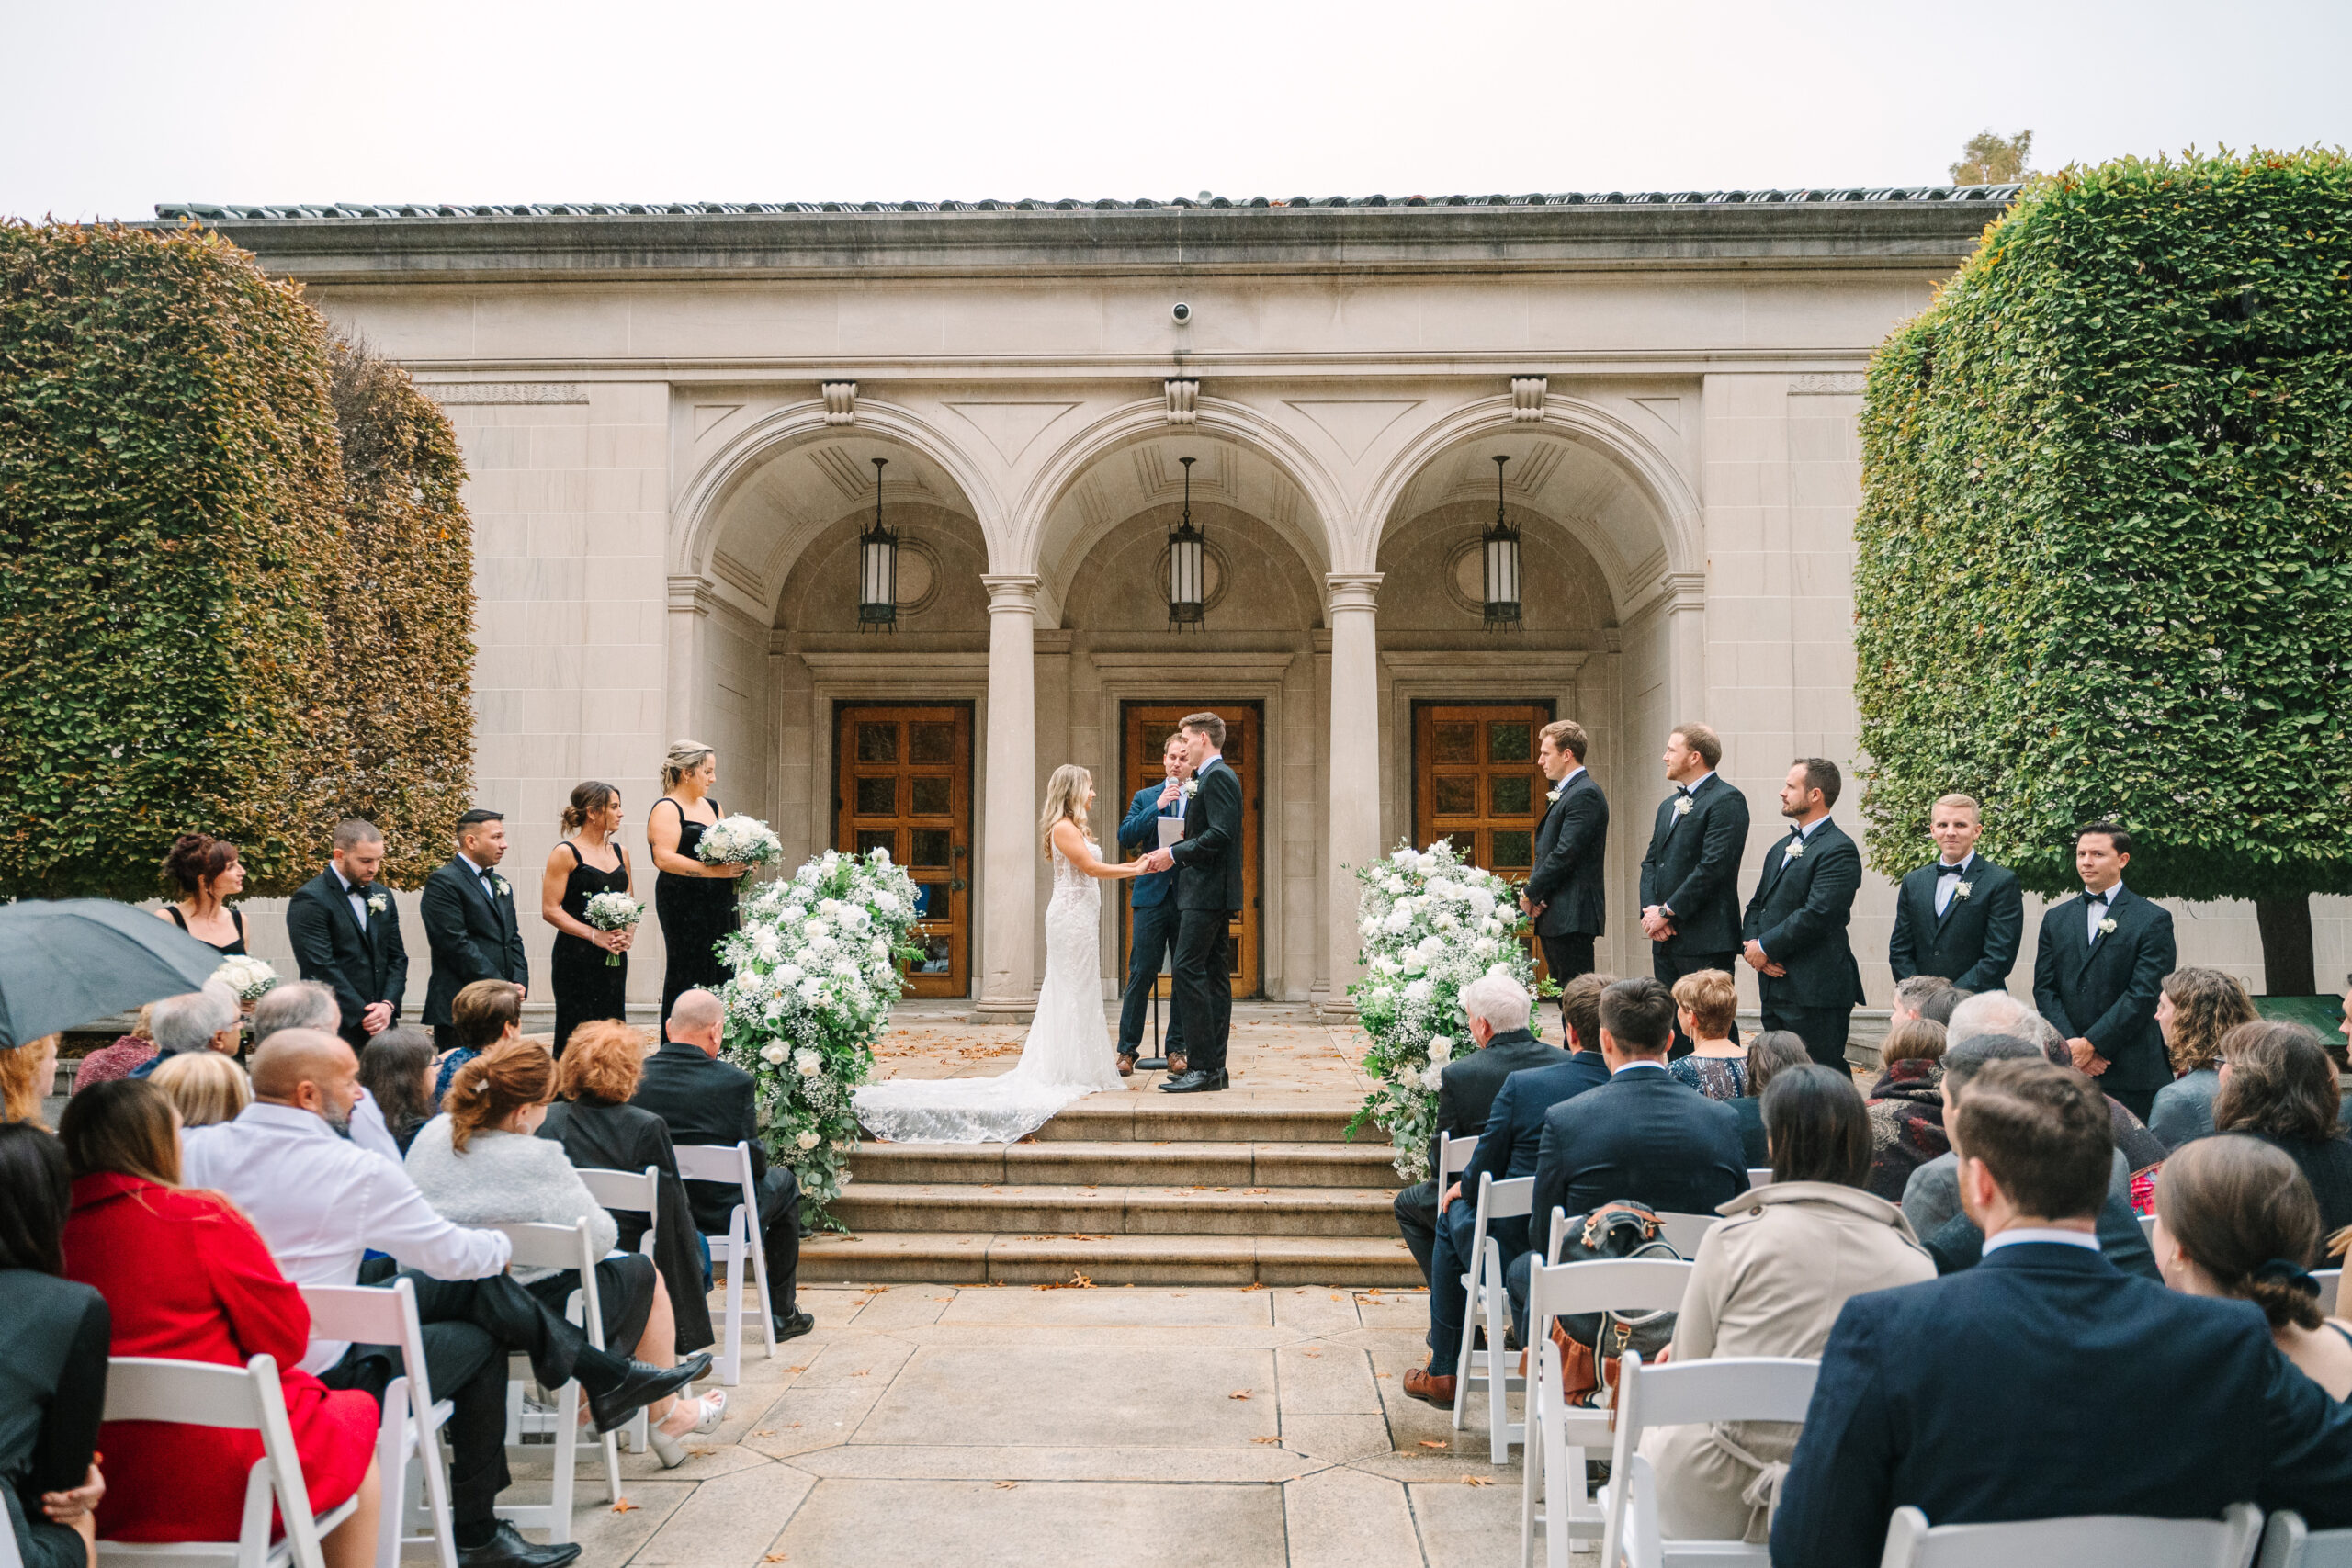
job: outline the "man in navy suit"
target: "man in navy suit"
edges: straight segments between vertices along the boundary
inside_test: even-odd
[[[370,1039],[399,1021],[406,985],[407,960],[397,911],[390,892],[374,881],[385,856],[384,838],[373,823],[347,818],[334,829],[330,867],[293,894],[287,909],[287,930],[300,979],[317,981],[333,987],[339,1006],[339,1034],[357,1054]]]
[[[1226,722],[1213,710],[1187,715],[1181,724],[1191,771],[1182,839],[1170,849],[1157,849],[1146,857],[1146,872],[1177,871],[1178,938],[1173,976],[1179,1011],[1188,1020],[1186,1069],[1158,1086],[1165,1093],[1215,1092],[1227,1088],[1227,1060],[1230,1023],[1232,953],[1229,924],[1243,904],[1242,803],[1238,776],[1221,758]]]
[[[1129,881],[1130,919],[1129,972],[1122,1007],[1117,1047],[1121,1075],[1130,1074],[1139,1055],[1146,1012],[1162,964],[1175,945],[1179,911],[1173,897],[1175,874],[1170,871],[1139,876]],[[1147,852],[1159,848],[1156,822],[1164,818],[1182,818],[1185,802],[1181,787],[1191,773],[1182,730],[1170,735],[1163,749],[1164,783],[1137,789],[1117,833],[1120,850]],[[1182,1030],[1171,998],[1162,1045],[1164,1057],[1182,1060],[1184,1054]]]
[[[1594,968],[1594,942],[1605,931],[1605,900],[1602,878],[1609,818],[1606,797],[1584,765],[1589,745],[1585,730],[1573,720],[1558,720],[1543,728],[1537,763],[1553,785],[1534,844],[1534,865],[1520,897],[1521,908],[1532,916],[1550,979],[1562,986]]]
[[[512,886],[495,871],[507,848],[503,814],[477,807],[459,818],[457,854],[428,876],[419,905],[434,960],[423,1021],[435,1028],[436,1047],[446,1050],[458,1045],[451,1006],[459,989],[479,979],[505,979],[527,993],[528,968],[520,936]]]
[[[1826,1344],[1816,1387],[1771,1528],[1771,1560],[1780,1568],[1869,1568],[1880,1559],[1892,1510],[1914,1505],[1935,1525],[2017,1521],[2090,1514],[2212,1519],[2234,1501],[2298,1510],[2319,1528],[2352,1525],[2352,1408],[2336,1404],[2276,1349],[2261,1307],[2243,1300],[2191,1296],[2119,1271],[2098,1253],[2094,1219],[2107,1190],[2113,1137],[2105,1100],[2084,1076],[2042,1061],[1995,1061],[1973,1080],[1954,1113],[1963,1205],[1986,1234],[1983,1262],[1961,1274],[1849,1299]]]
[[[1745,960],[1758,972],[1763,1029],[1792,1031],[1803,1039],[1815,1062],[1843,1073],[1849,1070],[1845,1057],[1852,1009],[1864,999],[1858,969],[1847,936],[1853,900],[1861,882],[1861,861],[1855,843],[1828,817],[1843,784],[1836,763],[1826,759],[1807,757],[1792,764],[1781,792],[1781,813],[1793,823],[1789,832],[1769,851],[1744,919]]]
[[[1737,877],[1750,823],[1746,796],[1715,773],[1723,754],[1720,739],[1708,725],[1687,722],[1670,734],[1662,760],[1675,790],[1659,807],[1639,878],[1643,929],[1652,943],[1654,975],[1668,988],[1686,974],[1710,969],[1731,971],[1741,946]],[[1675,1027],[1673,1055],[1685,1055],[1694,1047]]]
[[[1938,861],[1909,872],[1902,880],[1889,950],[1889,964],[1897,983],[1923,975],[1947,979],[1958,989],[1973,993],[2004,989],[2018,953],[2022,928],[2022,890],[2016,874],[1976,854],[1973,848],[1982,832],[1981,809],[1975,798],[1959,793],[1938,798],[1931,810],[1930,834],[1941,852]]]
[[[2128,890],[2120,882],[2133,846],[2130,833],[2115,822],[2098,822],[2077,830],[2075,862],[2086,892],[2044,910],[2033,977],[2036,1008],[2065,1041],[2075,1067],[2098,1078],[2100,1089],[2145,1122],[2152,1113],[2155,1093],[2174,1077],[2155,1013],[2162,979],[2176,967],[2177,949],[2170,912]]]

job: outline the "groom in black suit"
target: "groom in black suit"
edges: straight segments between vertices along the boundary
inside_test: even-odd
[[[1216,713],[1188,715],[1181,723],[1191,771],[1182,839],[1170,848],[1153,851],[1143,862],[1146,874],[1176,868],[1175,900],[1180,916],[1172,970],[1177,1012],[1185,1021],[1186,1069],[1159,1085],[1162,1091],[1181,1093],[1220,1090],[1227,1087],[1227,1056],[1230,1025],[1232,953],[1227,927],[1243,906],[1241,792],[1238,776],[1220,756],[1226,724]]]
[[[1973,797],[1954,793],[1937,799],[1931,810],[1930,833],[1942,853],[1937,862],[1906,874],[1899,887],[1895,921],[1889,945],[1890,967],[1897,983],[1918,975],[1940,976],[1968,993],[2005,989],[2018,952],[2022,927],[2022,891],[2015,873],[1976,854],[1973,848],[1982,832],[1981,809]]]
[[[287,931],[301,979],[322,982],[334,988],[340,1009],[339,1034],[358,1054],[371,1038],[399,1021],[406,985],[407,961],[398,915],[390,891],[374,881],[386,853],[383,838],[373,823],[347,818],[334,829],[330,867],[293,894],[286,912]]]
[[[1595,941],[1605,930],[1605,904],[1602,876],[1609,818],[1606,797],[1584,766],[1589,744],[1587,734],[1574,720],[1558,720],[1543,728],[1537,762],[1554,787],[1535,839],[1533,869],[1520,896],[1521,908],[1532,916],[1550,978],[1561,986],[1595,969]],[[1566,992],[1561,998],[1565,1021]]]
[[[2103,1091],[2145,1122],[2156,1092],[2174,1077],[2155,1013],[2162,979],[2177,966],[2177,949],[2171,913],[2121,886],[2132,848],[2132,835],[2117,823],[2099,822],[2077,830],[2075,859],[2086,892],[2045,910],[2040,931],[2033,987],[2037,1009],[2066,1042],[2073,1066],[2094,1077]]]
[[[436,1046],[445,1050],[457,1046],[451,1006],[458,991],[471,982],[483,979],[506,979],[527,992],[527,970],[511,885],[494,870],[507,850],[503,814],[476,807],[458,818],[458,852],[428,877],[419,905],[434,959],[423,1021],[435,1028]]]
[[[1863,869],[1857,846],[1827,816],[1842,787],[1841,773],[1830,760],[1807,757],[1792,764],[1781,793],[1782,814],[1792,821],[1791,831],[1769,851],[1743,923],[1744,958],[1758,974],[1763,1029],[1787,1029],[1800,1035],[1815,1062],[1843,1073],[1852,1009],[1864,999],[1858,967],[1846,934]]]
[[[1643,932],[1653,942],[1654,976],[1669,988],[1686,974],[1713,969],[1731,972],[1741,947],[1737,878],[1750,823],[1745,795],[1716,774],[1723,753],[1719,737],[1705,724],[1688,723],[1670,733],[1662,761],[1675,790],[1658,807],[1649,847],[1640,869]],[[1686,1055],[1694,1047],[1675,1025],[1672,1055]]]

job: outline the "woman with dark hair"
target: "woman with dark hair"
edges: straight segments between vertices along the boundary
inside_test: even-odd
[[[1739,1120],[1745,1161],[1751,1169],[1768,1166],[1770,1157],[1761,1109],[1761,1096],[1774,1075],[1787,1068],[1810,1063],[1813,1057],[1800,1036],[1790,1031],[1764,1031],[1750,1037],[1747,1052],[1746,1092],[1728,1102]]]
[[[457,1073],[492,1046],[519,1040],[523,987],[504,979],[484,979],[468,983],[451,1001],[452,1029],[458,1044],[435,1058],[432,1104],[437,1110],[446,1108],[447,1098]]]
[[[2218,969],[2192,966],[2177,969],[2162,980],[2155,1018],[2165,1043],[2176,1081],[2158,1089],[2146,1126],[2169,1150],[2213,1132],[2212,1104],[2219,1089],[2221,1038],[2236,1025],[2256,1021],[2258,1016],[2245,987],[2234,976]]]
[[[285,1277],[250,1222],[220,1194],[181,1188],[177,1114],[164,1091],[146,1080],[105,1083],[72,1099],[60,1133],[74,1183],[63,1242],[68,1276],[96,1287],[112,1312],[111,1355],[191,1359],[241,1368],[260,1352],[277,1359],[286,1410],[313,1512],[324,1512],[356,1497],[359,1506],[321,1542],[327,1568],[370,1568],[375,1551],[379,1497],[374,1450],[379,1422],[376,1404],[365,1391],[331,1391],[299,1365],[309,1350],[310,1314],[302,1295]],[[259,1434],[158,1422],[107,1422],[99,1434],[113,1485],[97,1507],[100,1539],[136,1542],[235,1540],[240,1531],[248,1472],[263,1452]]]
[[[0,1359],[0,1485],[19,1557],[26,1568],[96,1568],[94,1513],[106,1489],[95,1461],[107,1380],[110,1321],[106,1300],[92,1287],[65,1279],[61,1238],[70,1202],[71,1184],[62,1147],[49,1134],[22,1122],[0,1126],[0,1322],[8,1325],[9,1346]]]
[[[1873,1153],[1867,1190],[1898,1205],[1913,1170],[1950,1150],[1944,1122],[1941,1060],[1946,1043],[1946,1026],[1922,1018],[1905,1018],[1893,1026],[1881,1048],[1882,1076],[1867,1094]]]
[[[2301,1170],[2318,1203],[2324,1227],[2331,1232],[2352,1223],[2352,1145],[2337,1124],[2341,1093],[2335,1066],[2316,1033],[2301,1025],[2258,1021],[2233,1027],[2222,1037],[2220,1084],[2212,1107],[2215,1130],[2253,1134],[2285,1152]]]
[[[2291,1156],[2251,1135],[2220,1135],[2196,1141],[2171,1157],[2159,1172],[2152,1249],[2167,1285],[2187,1294],[2246,1299],[2262,1307],[2279,1351],[2339,1402],[2352,1395],[2352,1325],[2323,1316],[2318,1286],[2308,1271],[2319,1259],[2323,1235],[2318,1203]]]
[[[1774,1180],[1719,1206],[1723,1219],[1701,1240],[1677,1321],[1670,1356],[1674,1362],[1717,1357],[1818,1357],[1846,1300],[1856,1294],[1933,1279],[1935,1269],[1896,1206],[1862,1190],[1871,1165],[1871,1119],[1849,1074],[1807,1062],[1774,1072],[1761,1099]],[[1668,1536],[1764,1540],[1770,1506],[1745,1498],[1758,1475],[1792,1456],[1801,1427],[1777,1422],[1661,1427],[1645,1436],[1641,1450],[1657,1474],[1661,1529]]]
[[[628,966],[625,955],[634,940],[635,927],[604,931],[587,922],[588,899],[603,893],[630,894],[632,876],[628,858],[616,839],[622,818],[621,793],[610,784],[589,780],[575,786],[560,818],[564,837],[550,852],[542,880],[542,919],[556,930],[551,958],[552,992],[556,1011],[552,1053],[560,1059],[574,1030],[582,1021],[624,1019]]]
[[[201,833],[180,834],[163,862],[163,873],[181,888],[181,897],[156,913],[225,956],[246,954],[245,929],[241,912],[228,908],[226,901],[241,893],[246,878],[236,844]]]
[[[433,1093],[435,1048],[429,1032],[419,1027],[398,1024],[370,1038],[360,1055],[358,1080],[375,1100],[396,1144],[404,1156],[416,1133],[434,1113]]]

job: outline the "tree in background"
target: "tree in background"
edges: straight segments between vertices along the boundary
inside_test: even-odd
[[[2021,181],[2030,174],[2029,162],[2033,132],[2030,128],[2006,140],[1988,129],[1971,138],[1964,147],[1962,159],[1949,167],[1951,183],[1961,186],[2010,184]]]
[[[1863,502],[1856,521],[1857,672],[1871,862],[1891,875],[1915,862],[1934,797],[1959,789],[1986,802],[1986,850],[2044,895],[2072,891],[2071,829],[2099,818],[2120,819],[2142,838],[2126,880],[2142,894],[2256,901],[2270,993],[2313,991],[2308,894],[2352,891],[2352,160],[2317,151],[2112,164],[2037,178],[1926,312],[1893,334],[1872,361],[1862,413]]]

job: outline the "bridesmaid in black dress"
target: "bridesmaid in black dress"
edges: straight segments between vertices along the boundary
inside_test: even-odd
[[[241,893],[246,878],[236,844],[200,833],[181,834],[175,841],[163,864],[164,873],[183,889],[183,897],[156,913],[227,957],[246,955],[245,931],[241,912],[227,908],[226,901]]]
[[[731,977],[731,970],[716,955],[716,943],[737,929],[737,882],[749,868],[738,863],[708,864],[696,858],[695,847],[704,830],[720,819],[722,810],[708,794],[716,783],[716,751],[698,742],[684,739],[672,745],[662,768],[665,792],[649,814],[648,838],[657,873],[654,905],[662,926],[667,956],[661,1017],[665,1025],[675,998],[691,987],[715,990]]]
[[[552,849],[542,877],[542,917],[555,931],[551,966],[555,1016],[553,1054],[560,1057],[576,1025],[592,1021],[625,1021],[628,964],[624,955],[616,965],[609,960],[626,953],[633,942],[635,930],[602,931],[585,922],[586,904],[593,896],[606,892],[630,893],[632,877],[626,854],[615,839],[623,815],[620,793],[610,784],[593,781],[575,786],[560,821],[567,837]]]

